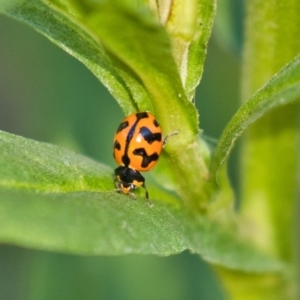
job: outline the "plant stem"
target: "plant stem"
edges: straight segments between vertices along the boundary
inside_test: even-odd
[[[235,271],[222,268],[217,268],[216,270],[223,280],[223,282],[231,296],[229,299],[232,300],[281,300],[294,299],[295,290],[290,288],[289,283],[288,285],[289,278],[279,274],[256,274],[244,272]]]
[[[241,156],[241,215],[245,221],[247,232],[254,242],[262,251],[287,263],[288,267],[284,274],[256,274],[235,272],[223,269],[219,270],[233,299],[243,300],[248,299],[268,299],[289,300],[296,299],[296,274],[295,235],[297,192],[297,173],[299,166],[299,117],[300,107],[298,103],[277,108],[262,118],[249,128],[245,136]],[[242,98],[245,102],[251,95],[296,55],[300,52],[300,16],[300,0],[272,0],[266,1],[252,0],[247,2],[246,7],[245,40],[243,67],[242,92]]]
[[[253,224],[253,238],[257,245],[269,253],[285,261],[291,261],[293,257],[293,232],[297,193],[297,176],[299,156],[297,141],[299,136],[297,131],[300,107],[297,103],[274,110],[250,127],[244,141],[242,152],[242,202],[241,209],[242,215]],[[246,41],[244,52],[242,97],[245,100],[296,55],[300,50],[300,39],[294,37],[300,36],[300,20],[299,16],[300,2],[293,0],[282,1],[278,0],[264,1],[248,1],[245,33]]]

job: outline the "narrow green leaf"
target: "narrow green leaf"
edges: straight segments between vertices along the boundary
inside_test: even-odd
[[[178,68],[184,88],[189,100],[192,101],[194,97],[196,88],[200,81],[203,71],[204,60],[206,55],[207,45],[211,32],[213,20],[215,14],[216,4],[214,0],[192,0],[188,1],[182,0],[169,1],[159,0],[157,1],[149,0],[150,5],[160,22],[166,29],[170,37],[172,45],[172,52]]]
[[[244,104],[233,117],[223,132],[215,151],[211,166],[212,176],[218,178],[218,173],[222,165],[224,164],[237,140],[247,127],[251,124],[274,108],[296,101],[300,98],[300,56],[298,56],[275,75]]]
[[[209,0],[205,0],[201,1],[197,0],[197,16],[196,23],[195,34],[193,38],[190,43],[187,58],[187,76],[185,85],[185,89],[188,96],[191,101],[194,98],[196,89],[201,79],[203,73],[204,65],[207,49],[208,40],[209,40],[212,28],[214,18],[216,10],[216,1]]]
[[[149,96],[143,85],[135,75],[116,58],[111,56],[103,47],[101,43],[97,40],[86,30],[85,26],[76,20],[71,14],[74,9],[71,4],[61,11],[56,9],[53,5],[48,4],[40,0],[33,0],[29,1],[15,0],[8,1],[0,0],[0,13],[10,16],[29,25],[49,39],[58,46],[80,61],[106,86],[113,96],[117,99],[125,114],[129,114],[137,110],[137,103],[148,98]]]
[[[281,263],[257,251],[241,236],[237,232],[236,226],[224,226],[206,218],[192,217],[175,197],[149,184],[151,199],[155,206],[150,207],[143,197],[135,201],[126,196],[114,192],[112,170],[87,158],[56,146],[33,141],[6,133],[0,131],[0,241],[27,247],[87,255],[115,255],[131,253],[167,255],[178,253],[187,249],[200,254],[208,261],[234,268],[255,270],[260,272],[267,270],[278,271],[283,267]]]

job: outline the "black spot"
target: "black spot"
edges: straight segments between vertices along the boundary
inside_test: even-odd
[[[136,113],[137,120],[143,119],[144,118],[148,118],[148,113],[146,112],[138,112],[140,113]]]
[[[129,122],[127,121],[123,122],[122,122],[119,126],[117,130],[117,134],[118,133],[123,130],[127,127],[129,126]]]
[[[155,141],[159,141],[159,143],[162,139],[162,137],[161,133],[153,133],[146,127],[141,127],[139,132],[148,143],[151,144]]]
[[[135,125],[131,127],[127,135],[126,140],[126,145],[129,144],[129,143],[131,140],[133,136],[135,131],[136,125],[134,124]]]
[[[155,127],[159,127],[160,126],[156,119],[155,120],[154,118],[153,123]]]
[[[148,118],[148,116],[147,112],[139,112],[141,113],[136,113],[137,120],[135,122],[130,129],[126,138],[126,144],[129,145],[129,143],[131,140],[133,136],[136,129],[136,127],[139,121],[144,118]]]
[[[125,167],[126,166],[127,167],[130,163],[130,159],[127,154],[124,154],[122,157],[122,161]]]
[[[146,168],[151,162],[156,161],[158,160],[159,156],[157,153],[154,153],[150,155],[147,154],[144,148],[138,148],[133,151],[134,156],[135,155],[142,156],[143,160],[142,161],[142,165],[140,165],[144,168]]]
[[[146,154],[145,149],[143,148],[138,148],[134,150],[133,153],[134,155],[143,156]]]
[[[124,153],[122,157],[122,163],[127,167],[128,167],[130,163],[130,159],[128,155],[128,153],[129,145],[135,132],[137,125],[140,120],[144,118],[148,118],[149,117],[147,112],[138,112],[140,113],[136,113],[136,120],[129,130],[128,135],[127,133],[126,139]],[[129,125],[128,121],[121,123],[118,129],[118,132],[129,126]]]
[[[121,146],[119,142],[116,140],[114,143],[114,149],[121,150]]]

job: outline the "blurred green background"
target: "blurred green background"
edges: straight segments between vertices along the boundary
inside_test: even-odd
[[[30,28],[1,15],[0,20],[0,130],[37,140],[56,144],[86,155],[115,168],[112,156],[112,139],[116,128],[123,115],[116,102],[108,92],[84,66]],[[85,257],[25,249],[10,245],[1,245],[0,250],[0,298],[5,300],[42,299],[109,299],[113,300],[124,299],[184,299],[221,300],[225,298],[221,288],[210,267],[197,256],[187,252],[169,257],[143,256],[131,255],[120,257]],[[203,80],[197,91],[196,104],[200,112],[201,127],[208,138],[217,139],[225,126],[238,107],[239,97],[240,60],[242,24],[241,26],[243,1],[225,0],[219,5],[212,39],[209,45]],[[230,171],[232,184],[237,188],[237,151],[235,150],[230,161]]]

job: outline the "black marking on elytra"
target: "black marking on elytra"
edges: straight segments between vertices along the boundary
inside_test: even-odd
[[[129,143],[131,140],[134,134],[136,127],[138,123],[141,119],[148,118],[148,116],[147,112],[140,112],[142,113],[137,113],[136,115],[137,119],[136,120],[130,129],[126,138],[126,144],[130,145],[129,144]],[[129,146],[125,147],[128,148],[128,147]]]
[[[125,166],[129,166],[130,162],[130,159],[128,155],[128,150],[130,142],[133,136],[136,129],[136,127],[138,123],[141,119],[147,118],[149,117],[147,112],[138,112],[140,113],[136,113],[136,120],[132,126],[131,127],[126,138],[126,142],[123,156],[122,157],[122,161]]]
[[[129,126],[129,122],[127,121],[123,121],[125,122],[122,122],[119,126],[117,130],[117,134],[118,133],[123,130]]]
[[[148,143],[151,144],[155,141],[161,142],[160,141],[162,140],[162,136],[161,133],[153,133],[146,127],[141,127],[139,132]]]
[[[127,153],[122,156],[122,161],[124,165],[124,166],[128,167],[130,163],[130,159],[127,154]]]
[[[142,165],[140,165],[144,168],[148,167],[148,166],[151,162],[156,161],[158,160],[159,156],[157,153],[154,153],[150,155],[147,154],[144,148],[138,148],[133,151],[133,154],[138,156],[142,156],[143,160],[142,161]]]
[[[115,140],[114,145],[114,149],[121,150],[121,146],[119,142],[117,141],[119,140]]]
[[[155,127],[159,127],[160,126],[156,119],[155,120],[154,118],[153,123]]]
[[[147,112],[138,112],[140,113],[136,113],[137,120],[139,121],[140,119],[147,118],[149,117]]]

